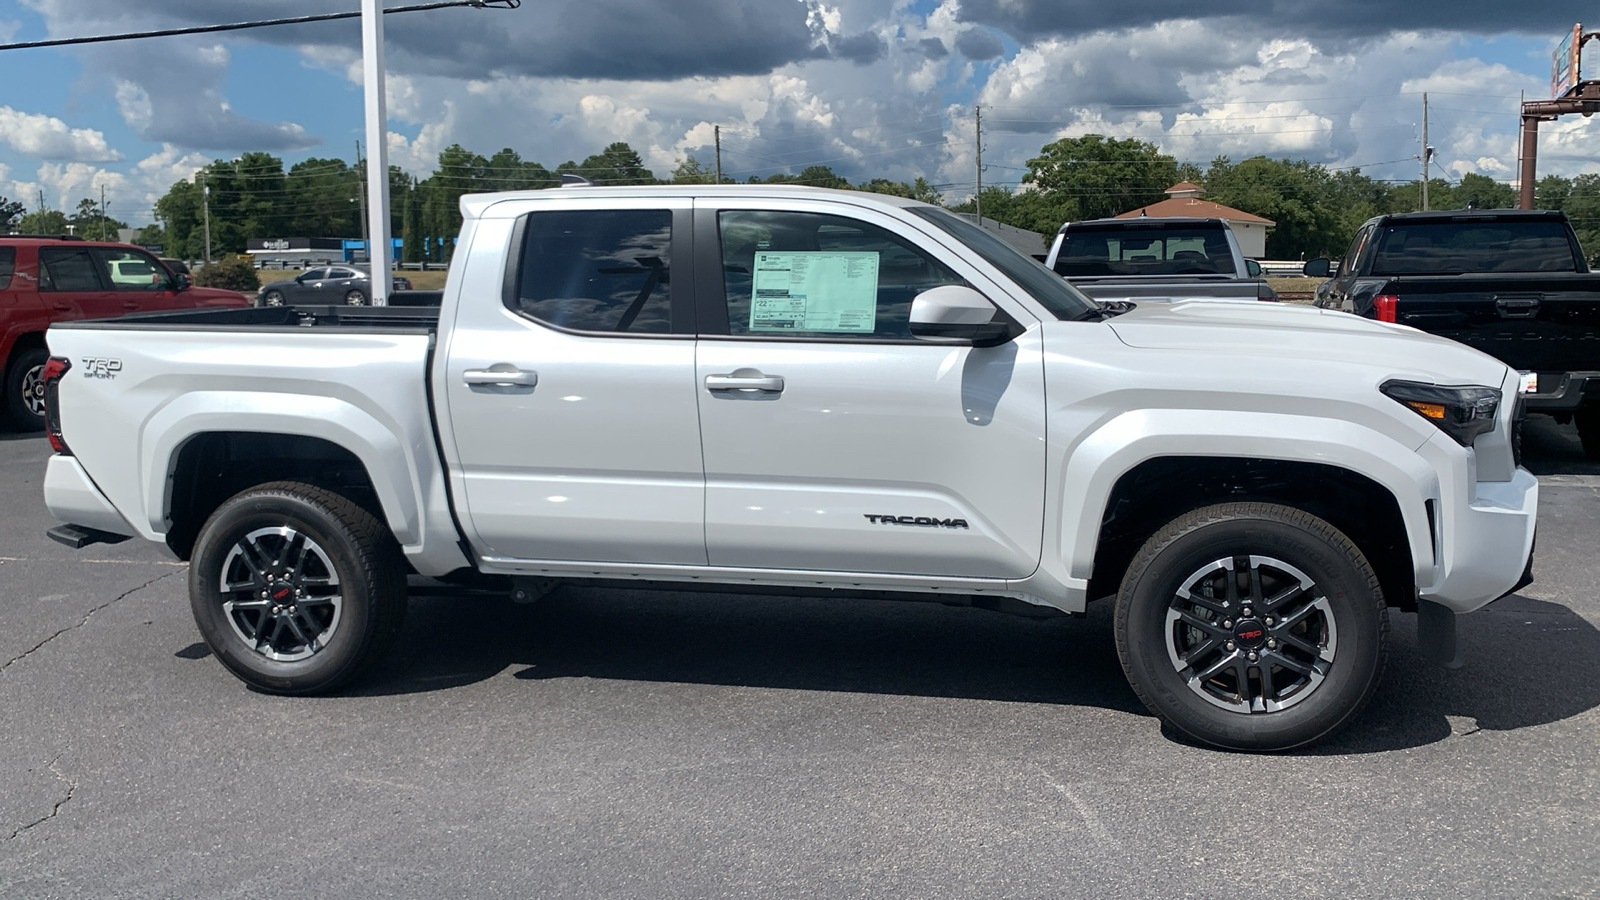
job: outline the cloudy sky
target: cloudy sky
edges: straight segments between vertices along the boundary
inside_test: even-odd
[[[1436,177],[1455,179],[1471,171],[1509,182],[1516,177],[1519,96],[1548,97],[1551,50],[1583,13],[1576,0],[1506,3],[1497,0],[1249,0],[1207,5],[1156,0],[1130,5],[1089,0],[526,0],[518,11],[451,9],[386,16],[391,161],[425,177],[441,148],[457,142],[486,156],[505,146],[549,167],[627,140],[663,178],[687,155],[711,163],[713,125],[723,128],[723,169],[740,179],[824,163],[849,179],[926,177],[953,200],[970,194],[976,181],[974,108],[983,107],[984,184],[1015,184],[1043,143],[1092,132],[1148,140],[1185,161],[1270,155],[1359,168],[1379,179],[1416,179],[1424,92],[1428,92]],[[363,134],[359,26],[350,21],[0,54],[0,195],[68,210],[105,187],[112,215],[138,225],[149,220],[154,199],[209,160],[264,149],[291,163],[312,156],[352,158]],[[357,9],[350,0],[0,0],[0,40],[20,41],[137,31]],[[1600,125],[1574,116],[1541,129],[1540,174],[1600,171]]]

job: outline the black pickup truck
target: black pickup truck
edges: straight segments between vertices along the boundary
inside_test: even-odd
[[[1562,212],[1535,210],[1458,210],[1384,215],[1364,223],[1342,260],[1314,259],[1305,264],[1306,275],[1331,278],[1316,305],[1414,327],[1468,344],[1523,372],[1526,410],[1553,415],[1561,423],[1575,419],[1586,454],[1600,459],[1600,275],[1591,273],[1573,229]]]

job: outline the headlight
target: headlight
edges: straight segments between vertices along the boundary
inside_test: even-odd
[[[1436,425],[1463,446],[1471,446],[1478,435],[1494,431],[1501,392],[1494,388],[1475,386],[1440,386],[1392,379],[1379,387],[1384,394],[1406,406]]]

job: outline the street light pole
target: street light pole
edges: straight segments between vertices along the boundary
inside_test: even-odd
[[[371,301],[374,306],[387,305],[391,284],[391,258],[392,246],[389,210],[390,202],[388,178],[386,112],[384,83],[383,32],[383,6],[381,0],[362,0],[362,36],[367,148],[367,175],[369,254]]]

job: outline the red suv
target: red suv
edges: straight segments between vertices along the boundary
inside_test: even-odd
[[[115,317],[134,312],[203,307],[246,307],[252,300],[235,291],[193,287],[186,276],[177,276],[144,249],[127,244],[94,242],[63,236],[0,235],[0,366],[4,400],[0,408],[20,430],[38,430],[44,428],[42,370],[49,356],[45,343],[45,330],[54,322]]]

